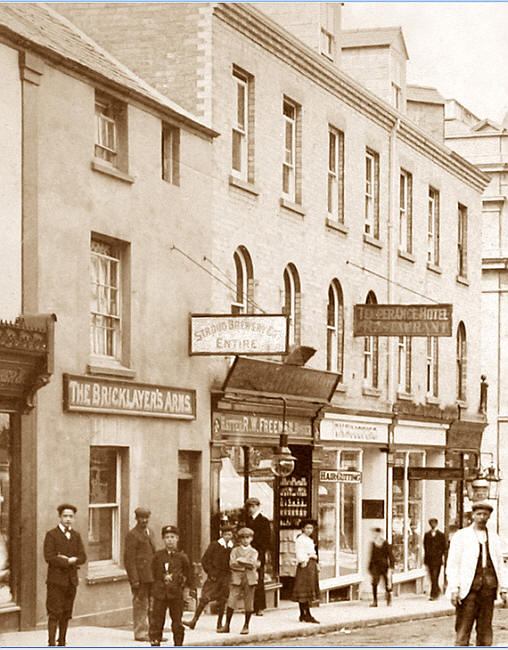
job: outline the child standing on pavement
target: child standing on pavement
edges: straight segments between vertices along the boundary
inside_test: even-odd
[[[394,565],[394,561],[391,547],[385,539],[383,538],[381,528],[373,528],[373,539],[371,544],[370,561],[369,559],[368,569],[372,577],[372,585],[373,601],[370,606],[373,607],[378,607],[377,592],[378,585],[381,577],[383,577],[386,595],[386,604],[391,606],[391,591],[392,587],[391,580],[391,573]]]
[[[216,631],[223,633],[229,633],[231,620],[235,609],[244,609],[245,615],[244,624],[240,634],[248,634],[250,620],[254,607],[254,593],[258,578],[257,568],[261,565],[258,558],[258,551],[251,546],[254,534],[251,528],[243,527],[237,532],[240,544],[232,549],[230,557],[230,566],[231,570],[230,587],[226,613],[226,624]]]
[[[300,525],[302,532],[296,539],[295,546],[297,565],[296,573],[293,588],[292,599],[299,603],[300,611],[300,622],[320,623],[311,615],[310,608],[311,603],[319,598],[319,589],[317,555],[315,544],[312,538],[314,527],[316,523],[313,519],[303,519]]]

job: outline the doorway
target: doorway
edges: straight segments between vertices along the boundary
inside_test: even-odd
[[[178,497],[178,510],[177,514],[179,534],[179,546],[188,556],[192,565],[200,562],[201,550],[200,546],[201,532],[200,503],[201,497],[199,474],[200,452],[179,452]]]

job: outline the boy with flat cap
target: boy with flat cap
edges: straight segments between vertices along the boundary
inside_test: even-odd
[[[44,559],[48,564],[47,581],[47,598],[46,602],[48,617],[48,646],[55,646],[57,630],[59,631],[58,646],[66,646],[66,633],[69,620],[72,616],[72,611],[78,583],[77,569],[86,562],[86,555],[80,535],[73,527],[74,519],[77,509],[73,504],[65,503],[58,506],[57,510],[60,520],[57,526],[47,532],[44,541]]]
[[[160,646],[167,608],[169,609],[172,625],[172,633],[175,646],[182,646],[184,639],[184,627],[182,623],[182,617],[185,598],[190,588],[193,588],[193,578],[189,559],[184,552],[178,550],[179,533],[176,527],[169,525],[163,527],[161,532],[165,548],[156,552],[153,558],[152,565],[154,581],[152,586],[151,599],[151,609],[149,633],[151,646]]]
[[[258,559],[260,563],[258,571],[258,582],[256,586],[254,600],[254,611],[257,616],[263,616],[263,611],[266,607],[266,601],[264,581],[265,569],[266,553],[271,550],[271,528],[269,519],[263,515],[260,511],[261,506],[260,501],[257,497],[251,497],[246,500],[245,505],[246,515],[245,522],[246,526],[253,530],[254,535],[252,545],[258,552]]]
[[[149,518],[151,514],[150,510],[144,507],[136,507],[135,512],[136,524],[127,534],[125,539],[124,566],[130,583],[132,594],[132,604],[134,635],[134,639],[138,641],[149,641],[148,630],[148,618],[150,591],[153,581],[152,562],[155,551],[153,536],[148,527]]]
[[[508,577],[504,565],[500,539],[497,534],[487,528],[487,522],[493,509],[488,502],[480,501],[473,504],[472,509],[473,524],[457,531],[451,539],[446,568],[446,574],[448,583],[447,592],[456,610],[455,630],[456,634],[455,646],[468,646],[472,627],[476,622],[476,646],[492,646],[492,623],[494,603],[498,589],[505,606],[507,597]]]

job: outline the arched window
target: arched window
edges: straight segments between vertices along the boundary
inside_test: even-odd
[[[460,322],[457,329],[457,352],[456,356],[457,372],[457,399],[461,401],[466,401],[466,356],[467,352],[466,331],[464,323]]]
[[[245,246],[239,246],[234,254],[234,260],[236,276],[236,295],[235,300],[231,306],[231,314],[245,314],[253,312],[253,267],[250,255]]]
[[[329,286],[328,294],[327,317],[327,370],[338,373],[340,377],[340,382],[343,382],[343,360],[344,338],[344,309],[342,289],[338,280],[334,279]]]
[[[369,336],[364,338],[364,374],[363,372],[364,383],[367,387],[378,388],[378,337],[374,336]],[[377,304],[377,300],[375,295],[372,291],[367,295],[366,304]]]
[[[284,298],[283,313],[289,317],[289,345],[298,345],[300,342],[300,306],[301,294],[300,281],[297,268],[291,263],[286,266],[283,273],[284,289]]]

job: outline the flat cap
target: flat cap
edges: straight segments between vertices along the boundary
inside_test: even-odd
[[[151,515],[151,511],[147,508],[143,507],[137,507],[134,512],[136,517],[148,517]]]
[[[77,512],[77,508],[73,505],[68,503],[63,503],[58,506],[57,509],[58,514],[61,515],[64,510],[71,510],[75,513]]]
[[[225,523],[221,525],[220,528],[221,533],[234,531],[235,527],[232,525],[228,523]]]
[[[254,535],[254,531],[250,528],[246,527],[242,527],[238,532],[238,537],[246,537],[248,536],[253,537]]]
[[[478,501],[472,504],[472,511],[483,510],[488,511],[490,514],[493,510],[493,507],[489,502],[485,501]]]
[[[260,504],[260,500],[256,497],[250,497],[245,501],[245,505],[255,505],[259,506]]]
[[[179,536],[179,532],[177,527],[172,525],[166,525],[162,527],[161,532],[161,536],[164,537],[165,535],[170,533]]]

